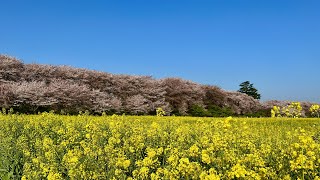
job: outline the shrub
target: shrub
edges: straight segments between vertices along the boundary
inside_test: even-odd
[[[214,105],[212,105],[208,107],[208,111],[210,115],[210,116],[215,117],[226,117],[233,116],[234,114],[231,108],[227,107],[221,107]]]
[[[189,115],[197,117],[203,117],[210,116],[210,114],[204,107],[197,105],[193,105],[190,109],[188,113]]]

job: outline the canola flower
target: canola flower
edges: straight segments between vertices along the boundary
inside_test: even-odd
[[[196,179],[207,180],[230,179],[319,179],[320,173],[320,119],[272,118],[204,118],[152,116],[109,116],[95,117],[84,114],[79,116],[67,116],[44,113],[39,115],[0,115],[0,179],[19,179],[28,180],[47,179],[51,180],[66,179],[74,180],[79,179]]]
[[[320,105],[316,104],[311,106],[309,112],[310,110],[311,114],[319,118],[320,116]]]

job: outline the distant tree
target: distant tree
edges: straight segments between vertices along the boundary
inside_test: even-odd
[[[225,99],[227,94],[221,88],[214,86],[203,86],[204,92],[205,94],[203,99],[204,103],[207,107],[212,105],[222,107],[225,105]]]
[[[12,57],[5,55],[0,55],[0,83],[2,82],[19,81],[20,79],[21,74],[20,74],[23,70],[23,63],[13,57]]]
[[[248,95],[244,93],[236,92],[227,92],[227,94],[225,102],[227,107],[230,107],[235,114],[242,115],[251,113],[255,112],[261,108],[261,105],[259,101]]]
[[[10,85],[4,83],[0,83],[0,107],[5,108],[9,108],[13,105],[14,95],[11,89]]]
[[[201,106],[204,104],[203,100],[205,96],[205,92],[203,87],[199,84],[189,81],[178,78],[166,78],[161,80],[162,82],[162,86],[166,88],[165,100],[169,103],[172,110],[173,114],[187,115],[189,110],[193,105],[197,105]]]
[[[255,99],[260,99],[261,97],[261,96],[258,92],[258,90],[254,87],[252,83],[249,82],[251,81],[244,81],[246,82],[242,82],[239,86],[240,86],[240,90],[239,88],[238,92],[244,93],[254,98]]]

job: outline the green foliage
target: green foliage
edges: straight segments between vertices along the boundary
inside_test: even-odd
[[[254,98],[255,99],[261,99],[261,95],[259,94],[257,89],[254,87],[252,83],[249,82],[251,81],[246,81],[244,82],[239,85],[240,86],[240,90],[239,88],[238,92],[244,93]]]
[[[246,117],[270,117],[271,115],[270,110],[268,109],[262,109],[255,112],[251,113],[250,113],[243,115]]]
[[[189,115],[197,117],[205,117],[210,116],[210,114],[206,109],[201,106],[197,105],[193,105],[190,109],[188,113],[189,113]]]
[[[232,112],[231,108],[225,107],[221,108],[221,107],[214,105],[210,105],[206,110],[204,107],[197,105],[193,105],[190,109],[188,113],[189,113],[189,115],[196,117],[228,117],[234,115],[233,110]]]
[[[221,107],[213,105],[212,105],[208,107],[208,111],[210,115],[210,116],[215,117],[226,117],[233,116],[234,114],[232,110],[230,109],[232,108],[226,107]]]

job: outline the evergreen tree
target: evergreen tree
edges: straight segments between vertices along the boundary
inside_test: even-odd
[[[249,82],[251,81],[244,81],[246,82],[242,82],[239,86],[240,86],[240,90],[239,88],[238,92],[244,93],[254,98],[255,99],[260,99],[261,97],[261,96],[258,92],[258,90],[254,87],[252,83]]]

